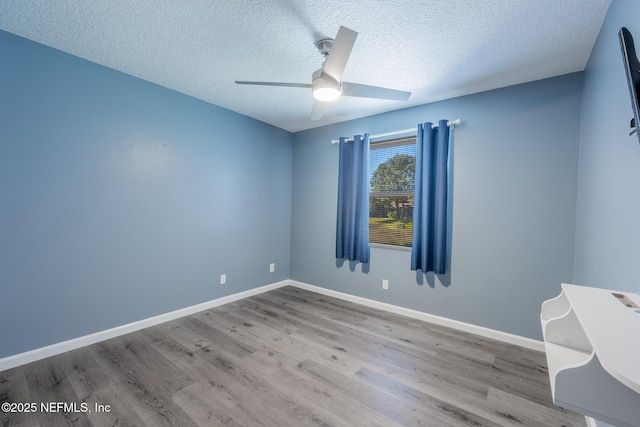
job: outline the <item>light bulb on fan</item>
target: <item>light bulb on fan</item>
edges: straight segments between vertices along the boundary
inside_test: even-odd
[[[336,87],[332,85],[326,85],[328,86],[317,87],[313,89],[313,94],[314,98],[320,101],[326,102],[333,101],[340,97],[342,92],[340,87]]]

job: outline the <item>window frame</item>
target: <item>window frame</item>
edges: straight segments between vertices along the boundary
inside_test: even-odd
[[[394,138],[371,142],[369,147],[370,152],[381,149],[403,146],[416,145],[416,135],[410,135],[397,138]],[[412,251],[413,241],[411,246],[406,246],[383,243],[372,242],[371,240],[370,227],[369,230],[369,243],[370,247],[380,248],[384,249],[406,251]],[[392,195],[396,196],[401,195],[415,198],[415,190],[413,191],[405,191],[401,192],[397,191],[369,192],[369,202],[370,204],[373,197],[385,197],[385,195]],[[373,174],[374,170],[370,172]]]

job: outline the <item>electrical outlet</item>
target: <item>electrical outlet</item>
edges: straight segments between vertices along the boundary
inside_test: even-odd
[[[382,282],[382,287],[384,290],[388,290],[389,281],[387,279],[383,279]]]
[[[227,280],[226,274],[221,274],[220,277],[220,284],[226,284],[226,278]]]
[[[271,272],[275,272],[275,263],[270,263],[269,270]]]

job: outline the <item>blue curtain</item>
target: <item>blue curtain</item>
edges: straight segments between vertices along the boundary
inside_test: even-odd
[[[449,129],[447,120],[441,120],[437,128],[432,128],[432,123],[419,124],[417,130],[415,189],[413,220],[413,240],[411,256],[411,270],[421,269],[424,273],[432,271],[438,274],[445,274],[446,262],[448,205],[447,201],[449,181],[448,177]]]
[[[339,147],[338,205],[337,209],[336,258],[368,263],[370,253],[368,228],[369,230],[369,133],[363,136],[355,135],[353,142],[346,142],[346,138],[340,138]]]

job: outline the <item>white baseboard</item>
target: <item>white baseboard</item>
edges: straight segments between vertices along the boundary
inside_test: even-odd
[[[288,280],[282,281],[241,292],[184,308],[167,313],[109,329],[25,352],[0,359],[0,372],[4,370],[19,366],[89,345],[173,320],[215,307],[259,294],[285,286],[290,284]]]
[[[431,323],[449,327],[507,343],[539,351],[544,352],[544,343],[539,341],[524,337],[418,311],[340,292],[292,280],[285,280],[279,282],[252,289],[142,320],[51,345],[0,359],[0,371],[19,366],[89,345],[153,326],[218,306],[246,298],[289,285],[317,293],[398,314]]]
[[[597,427],[597,425],[594,419],[590,417],[586,416],[585,417],[586,422],[587,426],[588,427]]]
[[[431,323],[452,328],[482,336],[488,338],[534,350],[544,352],[544,342],[476,325],[438,316],[415,310],[356,296],[292,280],[289,280],[289,285],[317,293],[363,305],[387,311]]]

